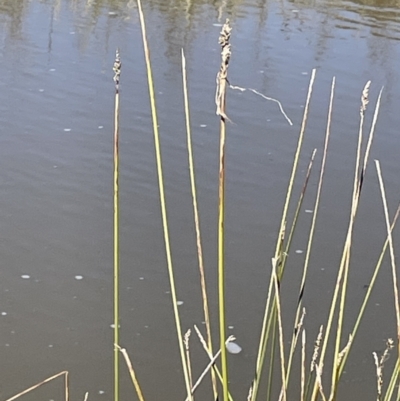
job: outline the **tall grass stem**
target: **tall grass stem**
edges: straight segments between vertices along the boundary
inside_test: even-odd
[[[188,157],[193,208],[196,237],[197,254],[198,260],[203,306],[204,319],[207,333],[207,343],[210,353],[213,354],[210,319],[209,314],[208,297],[206,287],[205,271],[204,267],[201,234],[197,198],[194,163],[193,153],[192,138],[190,120],[190,113],[187,80],[186,59],[182,48],[182,68],[183,88],[185,115],[187,137]],[[216,379],[214,370],[212,368],[211,373],[211,378],[214,397],[215,401],[218,395]]]
[[[121,62],[118,49],[117,48],[115,61],[113,66],[115,87],[115,100],[114,123],[114,207],[114,297],[113,301],[114,311],[114,344],[119,344],[119,113],[119,102],[120,98],[119,90],[119,86],[121,70]],[[114,401],[119,401],[119,350],[114,345]]]
[[[394,249],[391,226],[389,216],[386,194],[385,188],[382,176],[380,164],[378,160],[375,160],[375,163],[380,187],[383,206],[388,239],[389,241],[389,248],[391,264],[392,271],[393,287],[394,294],[395,308],[397,327],[397,360],[400,361],[400,308],[399,301],[398,284],[396,268],[395,256]]]
[[[284,235],[289,205],[295,177],[297,170],[298,162],[303,141],[305,130],[307,123],[310,102],[316,74],[316,70],[314,68],[311,75],[303,117],[296,150],[294,157],[291,175],[286,195],[279,231],[275,254],[275,258],[279,261],[278,257],[279,257],[282,244],[281,242]],[[270,328],[270,314],[269,314],[273,288],[274,284],[272,278],[271,278],[266,302],[262,326],[257,355],[255,372],[255,376],[253,380],[252,387],[251,401],[255,401],[257,397],[259,386],[261,373],[264,363],[265,358],[266,346],[268,339],[268,335]]]
[[[145,22],[142,7],[141,0],[137,0],[143,43],[146,66],[151,111],[152,117],[155,151],[157,170],[159,189],[160,201],[165,248],[168,272],[171,290],[171,295],[179,348],[186,389],[188,395],[191,391],[190,382],[184,347],[180,318],[178,308],[173,266],[172,261],[167,217],[165,193],[164,188],[163,172],[158,124],[156,101],[155,96],[153,76],[150,57],[150,52],[147,39]]]
[[[229,401],[227,351],[225,346],[226,334],[225,299],[225,292],[224,237],[225,199],[225,153],[226,131],[226,121],[229,120],[226,114],[226,89],[228,85],[227,78],[228,67],[231,54],[230,36],[231,32],[231,28],[227,19],[223,26],[220,34],[219,43],[221,46],[221,66],[217,76],[217,81],[216,95],[215,99],[217,108],[217,113],[220,117],[220,142],[219,165],[219,202],[218,225],[218,290],[219,312],[220,345],[221,351],[221,360],[223,383],[223,401]]]

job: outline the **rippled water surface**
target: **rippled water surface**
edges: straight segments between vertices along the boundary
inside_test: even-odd
[[[116,48],[120,48],[123,64],[121,83],[121,344],[129,350],[147,398],[185,399],[172,312],[162,233],[146,77],[136,3],[131,0],[0,0],[0,252],[1,256],[0,325],[0,396],[4,399],[61,370],[71,371],[71,397],[79,400],[89,390],[89,399],[112,399],[112,280],[113,250],[112,151],[114,92],[112,67]],[[228,126],[226,240],[228,318],[229,332],[236,335],[243,352],[230,356],[232,388],[238,399],[245,399],[252,377],[272,256],[292,160],[300,126],[311,70],[318,69],[300,166],[304,172],[313,148],[318,148],[316,160],[321,161],[331,80],[336,75],[336,91],[330,150],[305,299],[309,343],[314,342],[320,324],[325,324],[349,213],[362,87],[371,78],[370,107],[365,126],[369,128],[378,92],[384,86],[382,105],[370,159],[380,159],[392,215],[399,199],[400,107],[400,2],[377,1],[148,0],[144,3],[158,103],[171,241],[183,326],[203,325],[190,192],[181,81],[181,48],[185,51],[188,68],[191,112],[200,212],[213,323],[216,328],[216,232],[218,160],[218,123],[214,105],[215,77],[219,67],[218,34],[227,15],[232,21],[232,56],[229,74],[231,84],[252,89],[280,101],[294,125],[290,127],[276,104],[248,91],[228,91],[228,111],[233,123]],[[385,263],[348,364],[342,387],[347,399],[374,399],[375,380],[372,351],[383,351],[386,338],[396,336],[389,260]],[[345,334],[350,330],[383,242],[385,227],[374,163],[369,165],[355,233]],[[287,325],[292,320],[303,264],[318,177],[313,173],[288,263],[288,277],[282,289]],[[61,400],[62,384],[54,382],[25,399]],[[207,360],[193,335],[192,346],[195,375],[200,373]],[[123,367],[122,390],[125,400],[134,392]]]

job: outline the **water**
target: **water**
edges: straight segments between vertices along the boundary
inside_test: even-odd
[[[121,90],[121,345],[129,350],[147,399],[184,397],[165,262],[144,61],[135,1],[1,0],[0,5],[1,46],[0,89],[0,247],[2,266],[0,345],[2,386],[0,396],[4,399],[61,370],[71,371],[71,397],[81,399],[87,390],[90,398],[108,399],[112,398],[112,162],[113,98],[112,66],[116,47],[120,47],[123,63]],[[334,119],[321,209],[305,302],[310,345],[316,336],[320,325],[325,323],[348,216],[361,91],[366,81],[371,79],[371,111],[381,86],[385,86],[372,157],[381,160],[392,215],[398,202],[399,106],[400,17],[397,2],[289,1],[148,1],[145,7],[158,102],[171,240],[184,328],[197,324],[203,330],[187,161],[179,53],[184,48],[187,60],[199,203],[213,322],[216,326],[216,241],[218,130],[214,101],[214,83],[219,64],[218,35],[226,14],[232,19],[232,58],[229,72],[231,84],[253,89],[279,100],[295,125],[289,126],[276,105],[250,92],[229,91],[228,114],[235,124],[229,125],[227,152],[227,241],[228,334],[234,334],[243,352],[231,356],[233,389],[237,400],[246,397],[252,375],[267,283],[283,201],[312,68],[318,68],[301,166],[304,171],[313,148],[318,147],[317,161],[321,158],[331,78],[337,78]],[[361,400],[373,393],[375,373],[371,351],[382,351],[387,337],[396,336],[389,266],[386,262],[349,362],[342,389],[348,398]],[[360,207],[351,269],[347,333],[361,301],[384,238],[385,228],[376,174],[371,162]],[[291,277],[284,286],[284,307],[290,323],[306,248],[306,236],[314,205],[312,192],[306,198],[289,265]],[[56,381],[26,398],[62,399],[62,383]],[[207,361],[193,333],[192,348],[196,375]],[[123,369],[122,391],[126,399],[133,392],[128,376]],[[310,185],[315,191],[317,179],[315,172]]]

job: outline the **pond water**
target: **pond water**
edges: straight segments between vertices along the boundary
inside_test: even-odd
[[[114,89],[112,68],[116,47],[120,48],[123,65],[121,84],[121,345],[129,350],[147,399],[184,399],[163,242],[146,76],[136,2],[131,0],[0,0],[0,121],[0,247],[1,261],[0,320],[1,395],[2,400],[63,369],[71,372],[71,398],[78,400],[88,391],[90,399],[112,399],[112,281],[113,247],[112,152]],[[273,251],[312,68],[318,69],[300,166],[303,172],[313,149],[318,148],[317,161],[321,160],[331,79],[337,80],[331,143],[305,301],[308,336],[311,346],[320,325],[325,323],[348,221],[362,87],[371,78],[369,126],[378,91],[384,86],[381,110],[371,156],[381,161],[392,215],[399,199],[400,109],[400,3],[395,0],[340,1],[192,0],[146,0],[145,10],[158,104],[171,242],[184,329],[203,322],[188,172],[180,64],[182,47],[187,59],[200,214],[213,324],[216,328],[216,232],[218,160],[218,123],[214,102],[215,78],[220,62],[218,35],[226,16],[232,20],[232,57],[229,72],[230,82],[280,100],[293,125],[287,123],[276,104],[250,92],[228,91],[228,111],[233,124],[228,125],[226,241],[228,323],[243,352],[230,356],[232,389],[236,399],[245,399],[252,378]],[[375,378],[372,351],[383,351],[386,339],[396,335],[390,264],[386,261],[348,364],[341,390],[347,399],[374,399]],[[385,225],[374,163],[369,164],[354,240],[345,335],[350,330],[385,237]],[[293,317],[310,220],[318,174],[313,174],[301,216],[289,262],[283,304],[287,324]],[[58,382],[42,388],[24,399],[62,400],[62,385]],[[207,361],[193,335],[192,344],[196,375]],[[133,393],[127,373],[122,369],[123,400]]]

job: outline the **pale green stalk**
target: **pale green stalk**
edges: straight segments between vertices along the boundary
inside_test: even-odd
[[[225,282],[224,259],[224,237],[225,193],[224,189],[225,185],[225,139],[226,133],[225,120],[221,118],[220,135],[220,156],[219,179],[219,206],[218,229],[218,288],[219,310],[220,341],[221,347],[221,358],[223,382],[223,387],[224,401],[228,401],[228,378],[227,353],[225,345],[226,331],[225,302]]]
[[[303,201],[308,184],[317,149],[314,149],[311,156],[307,170],[305,180],[298,201],[291,228],[286,245],[280,272],[278,274],[278,281],[281,281],[283,275],[292,240]],[[270,316],[270,320],[268,326],[272,321],[272,334],[270,350],[270,358],[267,391],[267,399],[271,398],[273,378],[274,369],[276,330],[276,307],[274,302]],[[289,378],[292,355],[298,337],[295,334],[296,328],[295,326],[291,345],[287,373],[286,383],[289,383]],[[269,331],[267,331],[267,338],[269,338]]]
[[[223,401],[229,401],[227,351],[225,346],[226,332],[225,301],[225,269],[224,258],[225,254],[224,247],[224,229],[225,207],[225,154],[226,132],[226,120],[229,120],[226,114],[226,98],[227,74],[231,53],[229,39],[230,41],[231,26],[230,28],[228,19],[221,30],[219,41],[222,49],[221,54],[221,66],[217,76],[216,100],[217,113],[220,117],[220,141],[219,164],[219,202],[218,225],[218,289],[219,311],[220,344],[221,352],[221,360],[223,383]]]
[[[281,372],[282,388],[282,397],[283,401],[286,401],[287,397],[286,391],[287,391],[286,377],[285,366],[284,343],[283,327],[282,322],[282,315],[280,297],[280,292],[276,270],[277,266],[277,261],[274,257],[272,260],[272,276],[274,282],[275,292],[275,296],[277,315],[278,325],[279,339],[280,361]]]
[[[147,73],[151,109],[153,126],[157,171],[159,187],[161,212],[162,216],[164,239],[171,293],[173,308],[181,360],[186,388],[187,393],[190,394],[190,383],[184,347],[179,313],[178,309],[174,273],[171,254],[166,207],[162,164],[159,133],[158,128],[158,122],[152,71],[150,57],[150,53],[147,41],[145,22],[141,4],[141,0],[137,0],[142,34]]]
[[[339,307],[338,324],[336,334],[335,348],[333,361],[332,374],[332,380],[330,400],[335,400],[336,396],[338,381],[338,375],[339,367],[337,361],[338,356],[340,352],[342,331],[346,299],[349,268],[354,224],[359,202],[362,169],[360,172],[361,158],[361,152],[364,122],[366,107],[369,101],[368,97],[369,91],[370,81],[368,81],[364,88],[361,99],[360,118],[358,141],[353,186],[352,203],[350,220],[345,247],[343,254],[343,272]],[[365,167],[368,159],[365,156],[364,161]]]
[[[361,307],[356,320],[352,333],[353,341],[358,330],[361,320],[363,316],[369,299],[382,263],[382,261],[388,245],[388,238],[384,245],[381,253],[379,257],[372,277]],[[375,108],[373,120],[371,127],[366,149],[364,159],[363,167],[360,179],[359,194],[361,193],[363,182],[365,176],[367,164],[369,157],[370,149],[372,144],[377,120],[379,114],[381,97],[383,88],[382,88],[379,94]],[[354,341],[349,344],[348,350],[345,354],[339,367],[338,374],[338,381],[340,378],[347,360],[348,355]],[[400,204],[397,210],[396,215],[392,223],[392,229],[393,229],[399,215],[400,211]]]
[[[392,373],[390,381],[385,394],[384,401],[390,401],[392,397],[400,371],[400,362],[398,358],[397,360],[394,369]]]
[[[350,216],[349,224],[339,269],[336,283],[329,313],[328,321],[326,327],[326,332],[321,350],[320,359],[320,366],[324,364],[324,359],[329,339],[330,333],[337,304],[340,290],[345,291],[341,281],[346,282],[346,262],[351,246],[352,232],[358,204],[357,199],[357,185],[360,183],[358,174],[360,162],[362,131],[363,126],[365,109],[368,102],[368,95],[369,81],[364,88],[361,100],[363,101],[360,110],[360,121],[358,139],[357,154],[355,168],[355,177],[353,183],[353,187],[352,206]],[[336,357],[339,353],[342,320],[343,318],[343,311],[339,311],[338,326],[335,347],[335,352],[333,360],[333,367],[331,389],[331,395],[330,399],[334,399],[336,390],[337,374],[336,361]],[[316,400],[319,390],[318,383],[316,379],[314,386],[311,400]],[[342,299],[343,301],[344,296],[343,294]]]
[[[270,350],[269,361],[268,380],[267,385],[266,400],[270,400],[271,398],[272,391],[274,379],[275,365],[274,367],[276,344],[276,327],[277,323],[276,314],[276,308],[273,308],[271,312],[271,322],[272,326],[271,330],[271,335],[268,334],[268,338],[271,337],[270,342],[269,348]]]
[[[326,162],[329,141],[330,137],[334,95],[335,85],[335,76],[332,80],[330,98],[328,110],[327,122],[324,147],[318,184],[314,207],[314,209],[307,247],[302,276],[300,287],[294,327],[296,330],[301,316],[302,304],[305,286],[312,246],[314,238],[315,229],[319,207]],[[288,376],[286,381],[289,381],[289,377],[296,344],[295,338],[298,332],[294,331],[293,333],[287,371]]]
[[[287,214],[296,172],[300,153],[304,136],[313,86],[315,79],[316,71],[315,68],[312,72],[302,122],[297,147],[294,158],[291,176],[289,182],[288,188],[282,215],[281,224],[278,236],[278,240],[275,253],[275,257],[278,259],[281,247],[281,240],[284,233],[284,229],[286,224]],[[261,373],[264,363],[266,346],[268,338],[269,328],[269,324],[268,323],[270,315],[270,306],[272,295],[273,281],[271,278],[268,292],[262,326],[256,363],[255,376],[252,386],[253,388],[251,397],[251,401],[255,401],[257,397],[259,386]]]
[[[119,99],[119,84],[121,69],[121,63],[119,53],[117,49],[114,65],[115,97],[114,128],[114,298],[113,302],[114,310],[114,381],[114,401],[119,401],[119,353],[117,347],[119,343],[119,180]]]
[[[391,227],[389,219],[389,215],[385,190],[379,161],[375,159],[376,168],[378,176],[381,193],[384,212],[387,231],[389,242],[389,247],[391,263],[392,271],[393,285],[395,306],[397,329],[397,360],[400,361],[400,310],[398,288],[397,275],[396,268],[395,257]]]
[[[282,262],[280,266],[280,270],[278,273],[278,282],[282,279],[289,251],[296,226],[307,187],[312,167],[316,152],[315,148],[311,156],[307,171],[306,176],[297,204],[289,236],[288,237],[285,250],[282,254]],[[271,324],[273,324],[272,331],[271,343],[270,350],[271,348],[270,358],[267,391],[267,399],[269,399],[272,391],[272,387],[274,368],[275,351],[276,329],[276,306],[274,300],[269,318],[265,338],[269,339],[270,335],[269,334],[271,328]],[[281,242],[283,248],[283,242],[284,238],[282,236]]]
[[[300,397],[300,401],[305,401],[305,382],[306,372],[305,374],[306,368],[305,369],[306,361],[306,333],[305,329],[302,329],[302,338],[301,359],[301,382]]]
[[[373,120],[370,131],[364,158],[363,167],[359,173],[359,168],[361,157],[361,149],[362,133],[364,118],[366,107],[369,101],[368,96],[370,81],[366,84],[363,92],[360,113],[359,143],[357,150],[357,157],[354,181],[352,208],[352,215],[346,243],[347,245],[347,250],[344,261],[344,269],[342,289],[339,311],[337,335],[336,338],[332,377],[331,398],[333,401],[336,397],[337,387],[342,372],[341,367],[345,362],[353,341],[346,348],[345,354],[339,365],[335,362],[340,351],[340,344],[346,298],[347,284],[350,259],[351,241],[354,222],[357,211],[364,178],[369,157],[370,150],[374,135],[377,119],[379,112],[382,89],[379,94],[375,109]]]

